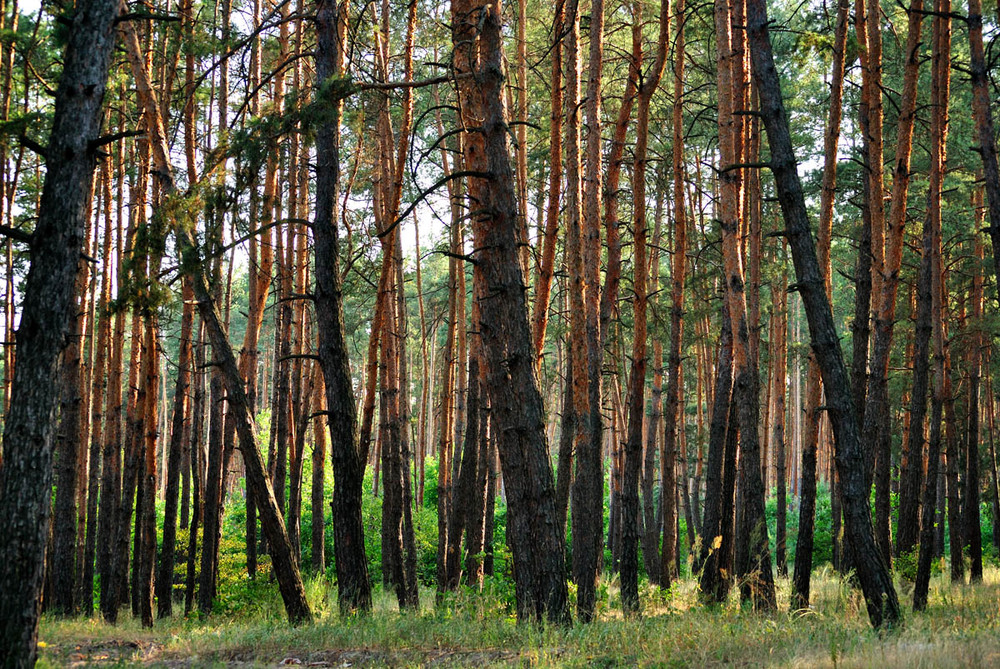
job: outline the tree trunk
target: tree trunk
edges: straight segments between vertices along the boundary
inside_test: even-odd
[[[187,561],[187,572],[185,588],[185,615],[193,611],[196,577],[196,558],[198,543],[198,531],[202,521],[202,494],[204,478],[204,460],[202,444],[205,411],[204,400],[204,391],[205,387],[203,367],[205,359],[204,326],[199,319],[198,334],[193,354],[193,371],[192,376],[194,388],[192,403],[192,421],[190,438],[192,493],[192,504]]]
[[[571,318],[579,318],[583,336],[572,335],[584,355],[585,365],[573,370],[574,391],[585,388],[586,398],[577,398],[576,432],[579,439],[576,449],[576,475],[573,487],[573,575],[578,588],[577,610],[582,622],[593,620],[596,603],[596,583],[602,557],[603,519],[603,418],[601,412],[601,373],[602,349],[600,341],[600,283],[599,270],[601,254],[601,117],[603,52],[605,9],[604,0],[594,0],[590,9],[588,82],[585,102],[588,133],[586,143],[586,174],[583,180],[583,198],[579,221],[579,269],[581,273],[581,311],[578,316],[574,306]],[[578,3],[572,2],[575,14],[579,14]],[[572,122],[574,115],[567,111],[567,118]],[[572,76],[567,72],[567,81],[572,82]]]
[[[776,354],[773,364],[774,374],[774,405],[773,434],[775,446],[776,479],[776,527],[775,552],[778,574],[787,577],[786,543],[787,539],[786,458],[786,438],[785,431],[786,413],[787,337],[787,273],[783,269],[781,282],[774,286],[772,292],[772,302],[774,306],[774,336],[776,340],[774,347]],[[785,260],[785,254],[781,253],[780,259]]]
[[[325,543],[325,464],[327,453],[327,437],[329,433],[326,418],[325,392],[321,370],[316,366],[314,388],[316,413],[321,414],[313,418],[312,484],[311,495],[311,566],[315,574],[325,574],[326,568]]]
[[[47,154],[60,158],[49,162],[39,206],[17,340],[19,344],[3,441],[4,461],[0,476],[0,524],[6,537],[0,548],[0,661],[7,666],[33,666],[37,656],[36,640],[44,566],[44,554],[49,521],[57,362],[65,343],[73,308],[73,287],[86,231],[86,205],[96,156],[88,145],[99,136],[108,67],[114,43],[113,21],[118,11],[118,1],[84,0],[71,19],[61,79],[56,94],[54,119]]]
[[[674,473],[676,469],[676,444],[679,431],[683,431],[683,388],[680,382],[681,360],[683,340],[684,294],[686,271],[687,225],[684,192],[684,160],[683,119],[685,50],[685,1],[678,0],[675,9],[674,103],[672,111],[673,133],[672,161],[674,209],[671,284],[670,345],[667,361],[666,406],[664,412],[663,453],[661,463],[661,496],[663,527],[663,556],[659,581],[661,588],[669,588],[672,574],[668,563],[675,557],[672,553],[677,534],[676,510],[673,505],[673,496],[668,493],[675,488]],[[683,471],[687,471],[687,462],[682,462]],[[685,474],[682,483],[687,488],[687,478]]]
[[[74,293],[75,307],[70,317],[72,321],[68,344],[63,352],[60,396],[59,427],[56,436],[55,466],[57,473],[53,527],[53,552],[49,557],[53,585],[52,610],[60,615],[75,615],[77,575],[76,526],[78,483],[78,471],[83,464],[84,446],[80,429],[83,398],[80,393],[83,361],[83,339],[86,315],[86,268],[82,265],[75,275]],[[89,181],[87,187],[87,201],[91,199],[92,187]],[[88,204],[86,218],[90,218]]]
[[[978,138],[978,145],[975,150],[979,153],[983,164],[983,180],[987,198],[989,221],[989,233],[993,248],[994,276],[1000,278],[1000,165],[998,165],[997,144],[991,108],[991,92],[983,42],[982,0],[969,0],[968,28],[970,52],[970,78],[972,83],[974,116]],[[1000,282],[997,282],[997,291],[1000,296]]]
[[[334,95],[327,103],[332,106],[330,120],[317,128],[316,185],[317,196],[314,216],[315,300],[319,338],[318,353],[323,371],[331,438],[331,456],[334,479],[332,509],[334,519],[334,545],[339,595],[338,600],[341,612],[370,611],[372,606],[371,591],[365,554],[361,505],[364,471],[368,454],[360,450],[357,440],[357,416],[344,331],[343,302],[338,255],[337,226],[337,203],[339,191],[339,159],[341,100]],[[334,0],[317,0],[317,27],[316,76],[320,88],[344,74],[343,50],[347,21],[347,6]]]
[[[965,496],[963,502],[963,545],[968,546],[970,562],[970,583],[981,582],[983,577],[982,544],[980,517],[980,402],[981,370],[983,334],[979,328],[983,312],[983,280],[981,269],[984,253],[982,239],[977,233],[974,242],[974,256],[977,261],[973,276],[971,317],[974,329],[969,354],[968,413],[965,447],[966,468],[964,473],[965,481]],[[981,189],[975,189],[972,201],[974,211],[975,231],[983,228],[983,193]]]
[[[695,564],[695,571],[701,570],[700,589],[703,597],[708,601],[722,603],[728,592],[728,576],[721,572],[725,562],[721,546],[728,541],[724,535],[729,525],[725,516],[725,510],[732,507],[732,502],[725,499],[731,498],[733,491],[725,486],[724,475],[729,425],[729,417],[733,382],[732,331],[727,307],[723,302],[718,354],[708,441],[708,455],[705,474],[705,499],[701,533],[702,541],[700,554]]]
[[[508,135],[502,101],[501,40],[500,6],[457,0],[451,1],[455,73],[474,72],[476,79],[460,86],[464,127],[482,127],[482,134],[465,136],[465,167],[475,174],[490,174],[492,178],[472,177],[469,190],[482,203],[481,214],[473,219],[476,281],[489,298],[483,302],[481,334],[486,365],[486,388],[496,426],[507,497],[515,581],[519,584],[517,610],[520,618],[547,618],[553,622],[568,622],[567,591],[563,568],[563,538],[555,525],[554,485],[545,442],[542,403],[534,371],[534,359],[524,293],[524,279],[518,262],[515,195],[507,142]],[[480,54],[477,63],[474,47],[478,41]]]
[[[943,182],[946,166],[946,143],[948,127],[947,105],[950,82],[950,57],[951,35],[950,18],[935,15],[932,33],[933,58],[931,99],[932,111],[930,144],[931,160],[929,179],[927,220],[925,226],[921,272],[928,259],[930,264],[930,294],[934,368],[930,434],[928,448],[927,479],[924,487],[918,567],[914,589],[914,610],[922,610],[926,608],[931,565],[934,548],[934,513],[937,507],[936,500],[941,449],[941,430],[942,414],[951,384],[947,379],[944,321],[945,280],[941,255],[941,227]],[[950,13],[950,0],[935,0],[935,12]]]
[[[848,542],[852,547],[855,567],[864,593],[871,621],[877,628],[884,623],[892,625],[900,618],[899,605],[886,563],[881,557],[875,544],[864,474],[864,466],[857,417],[829,302],[826,297],[813,242],[791,142],[788,121],[780,91],[780,85],[772,54],[765,7],[762,0],[748,0],[748,27],[750,46],[761,104],[761,110],[771,149],[771,163],[796,271],[798,289],[805,305],[813,349],[819,362],[827,397],[828,411],[836,440],[838,471],[843,485],[844,507]]]
[[[183,442],[186,435],[185,424],[189,419],[188,404],[188,391],[192,350],[191,334],[194,314],[193,291],[189,280],[184,280],[182,291],[183,301],[177,375],[169,447],[169,462],[166,485],[162,548],[156,582],[156,593],[159,618],[172,616],[172,595],[174,570],[178,492]]]
[[[667,1],[661,4],[656,54],[650,70],[638,91],[638,101],[632,182],[633,186],[634,282],[634,338],[628,390],[628,422],[623,479],[622,510],[622,527],[623,531],[621,581],[623,609],[626,615],[637,614],[639,610],[638,587],[638,561],[639,523],[638,482],[641,459],[647,348],[647,233],[645,192],[650,108],[652,97],[658,86],[665,67],[670,17],[670,7]],[[641,14],[639,4],[636,20],[640,22]],[[672,494],[672,489],[662,491],[664,495]]]
[[[554,275],[563,169],[562,164],[562,124],[563,114],[562,51],[565,11],[565,0],[556,0],[552,19],[554,40],[552,44],[549,155],[549,171],[548,202],[538,274],[535,284],[535,299],[532,316],[532,332],[535,357],[540,362],[544,347],[552,279]]]
[[[243,380],[225,330],[222,317],[211,294],[205,271],[191,231],[183,221],[174,221],[177,246],[186,272],[193,282],[195,300],[213,346],[213,353],[219,361],[220,373],[226,389],[230,414],[239,438],[239,445],[246,467],[249,491],[255,498],[270,551],[274,570],[289,619],[294,623],[309,621],[311,615],[298,569],[294,560],[286,531],[256,443],[254,422],[245,391]],[[149,84],[148,73],[142,63],[134,27],[128,22],[121,27],[125,37],[126,50],[150,131],[154,162],[162,191],[167,196],[174,194],[174,182],[165,139],[163,122],[155,95]]]
[[[732,6],[722,0],[717,0],[715,7],[715,30],[718,58],[720,161],[720,196],[719,217],[722,235],[726,300],[733,332],[733,353],[734,375],[733,398],[739,430],[739,461],[740,495],[737,511],[740,542],[736,567],[737,574],[747,580],[742,592],[752,598],[754,609],[772,610],[776,605],[764,510],[764,493],[761,478],[758,434],[759,401],[758,372],[753,364],[740,244],[742,213],[743,170],[734,166],[743,161],[742,133],[741,124],[735,114],[742,99],[739,88],[743,85],[743,57],[735,47],[742,39],[733,32],[733,26],[742,24],[740,4]]]

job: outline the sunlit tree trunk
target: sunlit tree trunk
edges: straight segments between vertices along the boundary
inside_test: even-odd
[[[647,362],[647,331],[648,277],[646,202],[646,177],[650,108],[652,97],[659,85],[666,62],[670,16],[670,2],[663,2],[661,6],[656,50],[651,68],[637,90],[638,101],[632,181],[634,205],[633,209],[634,319],[633,346],[628,384],[627,409],[627,432],[623,478],[622,515],[623,532],[621,578],[623,611],[628,615],[639,613],[638,584],[639,504],[638,490],[645,402],[645,382]],[[641,15],[641,2],[636,8],[637,20]],[[674,494],[672,489],[662,494]]]
[[[744,64],[740,55],[734,48],[734,42],[739,41],[732,27],[741,23],[742,10],[736,5],[720,0],[715,5],[715,32],[718,56],[718,69],[721,197],[718,212],[722,235],[726,301],[733,331],[733,350],[734,372],[733,400],[740,437],[739,442],[740,502],[737,506],[738,533],[744,545],[738,549],[736,571],[741,577],[750,579],[743,593],[753,599],[754,608],[772,610],[776,603],[764,511],[764,494],[760,469],[758,431],[759,397],[757,371],[752,362],[740,238],[743,215],[743,171],[738,165],[743,158],[741,126],[735,115]]]

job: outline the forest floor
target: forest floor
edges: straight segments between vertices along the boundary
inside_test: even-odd
[[[806,667],[1000,667],[1000,569],[988,568],[983,585],[950,585],[946,574],[934,575],[929,606],[922,614],[911,611],[912,584],[897,582],[906,613],[904,624],[896,629],[879,633],[870,628],[861,595],[826,567],[814,572],[812,609],[788,613],[789,581],[778,580],[782,612],[764,617],[741,609],[734,595],[727,606],[705,607],[698,604],[694,581],[682,581],[665,595],[650,587],[643,592],[644,614],[639,620],[625,620],[619,615],[616,584],[604,586],[598,622],[564,628],[515,624],[504,597],[490,594],[459,593],[436,609],[432,591],[421,592],[424,604],[419,614],[399,614],[389,593],[379,593],[375,614],[364,618],[340,619],[324,582],[311,582],[308,589],[318,620],[313,624],[293,629],[283,621],[277,596],[264,597],[254,606],[204,619],[175,617],[146,631],[130,617],[114,628],[95,619],[44,619],[40,630],[41,666],[277,667],[282,666],[349,667],[390,666],[656,666],[697,667],[730,666]]]

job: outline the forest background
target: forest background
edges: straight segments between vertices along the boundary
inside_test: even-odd
[[[382,588],[405,610],[477,610],[477,616],[587,623],[735,600],[758,613],[815,608],[813,568],[822,567],[819,592],[883,629],[955,592],[988,610],[1000,546],[994,378],[1000,231],[1000,185],[996,164],[996,3],[770,2],[738,0],[699,4],[560,0],[556,3],[280,2],[49,3],[30,11],[11,0],[0,4],[0,232],[4,237],[4,439],[0,518],[12,538],[4,550],[4,640],[33,649],[6,662],[33,662],[39,606],[72,635],[72,616],[97,616],[113,626],[127,607],[145,628],[182,612],[213,620],[275,614],[278,600],[293,623],[386,609]],[[81,232],[62,317],[35,320],[31,273],[44,274],[52,190],[70,156],[83,156],[73,219]],[[107,58],[106,91],[89,112],[100,133],[85,137],[84,116],[59,115],[74,99],[72,57],[82,52]],[[40,427],[35,449],[18,447],[17,373],[49,401],[53,429]],[[59,361],[35,367],[29,342],[36,331]],[[78,46],[88,21],[101,19],[90,46]]]

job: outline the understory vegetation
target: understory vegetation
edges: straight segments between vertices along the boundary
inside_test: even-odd
[[[987,567],[982,585],[951,585],[945,570],[932,577],[929,607],[918,614],[908,610],[902,627],[881,633],[870,627],[861,593],[827,566],[815,572],[811,609],[788,613],[789,581],[778,579],[779,613],[763,616],[743,611],[735,598],[726,606],[699,605],[695,581],[684,578],[665,594],[647,586],[643,593],[644,617],[626,621],[619,612],[617,583],[601,579],[598,619],[590,625],[567,628],[517,623],[508,603],[511,596],[491,580],[481,594],[466,589],[447,595],[442,606],[435,607],[432,591],[422,592],[422,611],[399,614],[392,593],[377,590],[374,613],[366,617],[342,618],[336,613],[335,590],[326,578],[307,579],[306,588],[316,614],[315,625],[288,627],[276,588],[264,580],[219,593],[224,600],[252,599],[254,606],[241,606],[225,616],[163,620],[150,631],[131,618],[114,627],[93,619],[43,619],[40,634],[42,645],[39,666],[138,664],[177,666],[312,664],[316,666],[508,665],[519,666],[607,666],[652,665],[674,667],[745,666],[808,667],[914,667],[937,666],[990,667],[1000,663],[1000,569]],[[896,579],[904,601],[913,586]]]

